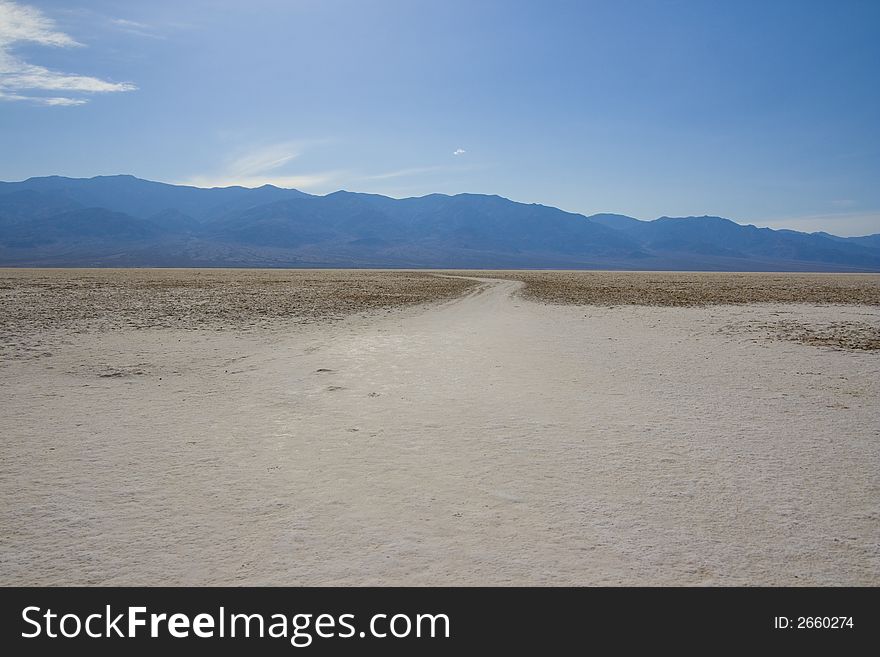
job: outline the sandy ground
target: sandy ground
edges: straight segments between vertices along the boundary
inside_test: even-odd
[[[444,584],[487,585],[694,584],[879,585],[880,577],[880,352],[803,344],[764,331],[787,320],[824,326],[834,323],[880,324],[880,307],[864,305],[828,306],[785,304],[691,307],[550,305],[519,297],[520,281],[487,279],[457,300],[272,331],[195,331],[171,326],[79,333],[43,358],[10,358],[1,366],[0,584]]]

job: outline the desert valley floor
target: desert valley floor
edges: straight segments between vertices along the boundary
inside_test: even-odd
[[[0,270],[0,393],[0,584],[529,585],[673,584],[880,585],[880,276],[471,272],[294,272],[131,270]]]

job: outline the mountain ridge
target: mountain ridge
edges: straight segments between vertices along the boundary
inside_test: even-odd
[[[37,177],[18,182],[0,182],[0,266],[142,266],[524,268],[757,271],[880,271],[880,235],[851,237],[754,227],[720,217],[663,217],[646,221],[618,214],[602,213],[588,216],[537,203],[519,203],[497,195],[437,193],[401,199],[343,190],[321,196],[273,186],[204,188],[155,182],[125,174],[90,178]]]

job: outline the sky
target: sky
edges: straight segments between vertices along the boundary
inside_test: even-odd
[[[582,213],[613,212],[648,220],[660,216],[716,215],[761,226],[850,235],[880,233],[880,3],[874,0],[794,1],[504,0],[209,0],[126,2],[103,0],[0,0],[0,181],[48,175],[83,177],[124,173],[164,182],[209,186],[273,184],[319,194],[345,189],[400,197],[463,192],[493,194]]]

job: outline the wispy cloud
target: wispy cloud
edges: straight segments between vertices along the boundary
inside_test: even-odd
[[[227,164],[226,168],[232,175],[245,176],[264,173],[278,170],[301,155],[303,148],[299,142],[281,142],[256,149],[234,158]]]
[[[82,45],[66,34],[56,29],[54,22],[46,16],[37,8],[18,4],[9,0],[0,0],[0,43],[10,44],[16,42],[30,42],[48,46],[66,47]]]
[[[434,173],[459,174],[479,168],[477,164],[462,162],[450,164],[418,166],[371,173],[356,169],[308,170],[303,161],[315,146],[335,141],[334,139],[306,139],[281,141],[233,153],[212,170],[206,171],[177,182],[203,187],[218,187],[233,186],[256,187],[268,184],[280,187],[291,187],[317,193],[322,193],[340,188],[386,193],[385,184],[390,183],[395,190],[406,189],[396,182],[402,178],[404,182],[423,181],[412,189],[425,189],[424,176],[436,182]]]
[[[28,101],[49,106],[69,106],[85,104],[88,101],[64,97],[33,97],[12,93],[8,93],[0,90],[0,100],[11,101]]]
[[[80,43],[58,29],[52,20],[36,8],[7,0],[0,0],[0,100],[13,101],[26,101],[38,104],[54,106],[81,105],[89,101],[84,97],[33,95],[34,91],[65,92],[69,94],[84,94],[131,91],[137,88],[129,83],[116,83],[93,77],[54,71],[42,66],[31,64],[13,54],[12,50],[16,44],[29,43],[47,46],[67,48],[82,47]]]
[[[467,151],[461,148],[457,148],[452,154],[455,156],[459,156],[465,154]]]
[[[136,21],[120,18],[110,19],[112,23],[123,28],[144,29],[148,28],[149,26],[143,23]]]
[[[195,175],[181,182],[200,187],[225,187],[230,186],[259,187],[267,184],[287,188],[308,189],[322,188],[345,177],[346,171],[333,171],[298,173],[286,170],[287,166],[299,157],[305,149],[306,142],[294,141],[286,141],[263,146],[247,152],[235,154],[213,173]]]
[[[109,23],[115,29],[129,34],[154,39],[167,39],[164,35],[157,32],[154,26],[142,22],[121,18],[110,18]]]
[[[427,166],[425,167],[416,167],[403,169],[382,173],[363,176],[363,180],[384,180],[393,179],[410,176],[445,171],[447,171],[451,168],[447,166]]]

